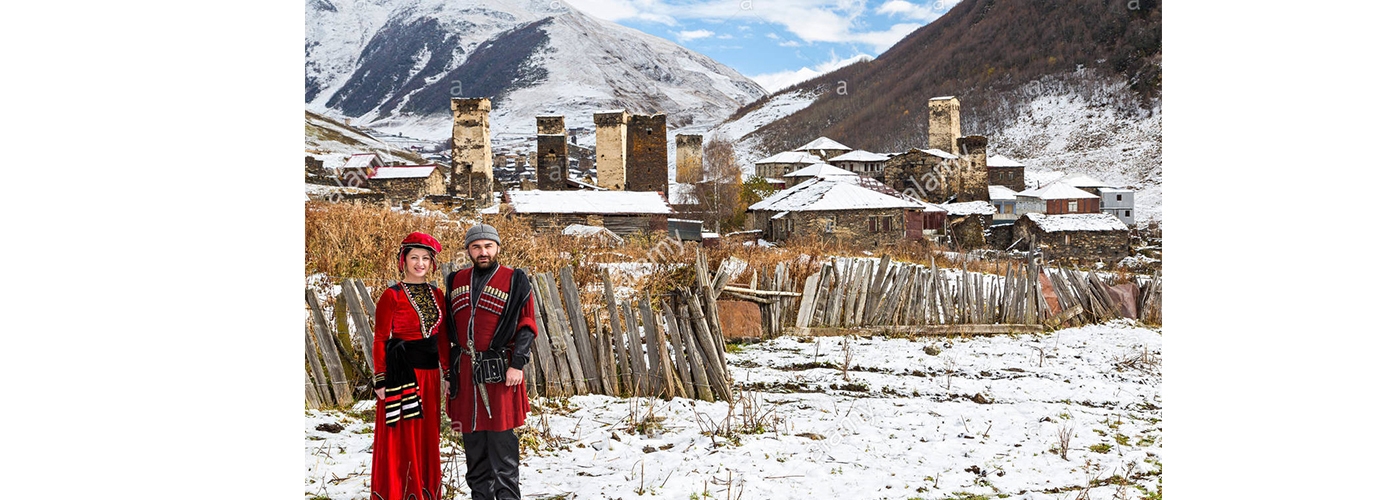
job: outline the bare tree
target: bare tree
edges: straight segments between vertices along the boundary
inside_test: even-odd
[[[733,141],[724,136],[716,136],[707,141],[702,150],[701,180],[695,187],[695,195],[704,215],[703,219],[706,226],[712,230],[722,232],[738,229],[743,223],[743,216],[747,205],[742,203],[740,195],[742,184],[742,173],[736,161]]]

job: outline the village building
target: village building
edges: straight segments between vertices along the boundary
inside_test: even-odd
[[[536,139],[537,149],[531,161],[536,167],[534,179],[537,189],[546,190],[562,190],[567,188],[566,182],[571,176],[569,149],[563,116],[551,115],[547,116],[537,116],[537,134]]]
[[[1017,193],[1015,214],[1039,213],[1051,215],[1082,213],[1090,214],[1100,212],[1100,197],[1093,193],[1059,182],[1035,189],[1028,190]]]
[[[818,234],[826,237],[870,244],[875,246],[893,244],[905,239],[920,239],[923,235],[923,204],[878,192],[860,185],[859,177],[839,176],[814,178],[774,194],[750,206],[749,228],[762,231],[763,238],[769,241],[783,241],[800,234]]]
[[[882,172],[885,163],[891,155],[883,153],[874,153],[862,150],[854,150],[828,159],[827,162],[838,167],[861,175],[874,176]]]
[[[451,109],[453,118],[452,139],[452,161],[450,177],[449,194],[470,200],[476,207],[486,207],[494,201],[494,165],[490,139],[489,115],[491,110],[491,101],[486,98],[451,98]]]
[[[603,246],[613,247],[623,245],[624,239],[603,226],[593,226],[578,224],[573,224],[566,227],[562,230],[562,234],[570,236],[597,244]]]
[[[510,217],[523,217],[538,231],[559,231],[573,224],[601,226],[623,237],[649,231],[667,231],[667,218],[674,214],[663,193],[655,191],[615,191],[605,190],[545,191],[541,190],[529,191],[512,190],[503,194],[500,212]]]
[[[1056,180],[1056,182],[1077,188],[1091,193],[1095,195],[1099,195],[1101,189],[1111,187],[1109,184],[1089,176],[1081,174]]]
[[[1004,186],[1016,192],[1025,191],[1024,173],[1025,165],[1001,155],[995,155],[987,158],[987,182],[991,185],[997,185]]]
[[[413,202],[432,195],[445,196],[447,192],[446,173],[447,167],[440,165],[412,165],[410,166],[386,166],[373,169],[368,177],[368,187],[375,191],[384,193],[391,203]]]
[[[994,211],[992,219],[992,223],[995,225],[1014,223],[1018,216],[1015,210],[1017,198],[1017,191],[1005,186],[999,185],[989,185],[989,195]]]
[[[976,201],[948,203],[935,205],[946,211],[947,223],[947,233],[956,247],[964,249],[981,248],[987,245],[986,233],[992,225],[995,209],[989,201]]]
[[[1101,212],[1113,214],[1130,227],[1136,225],[1134,213],[1134,191],[1128,189],[1112,188],[1100,188],[1101,204]]]
[[[825,161],[853,150],[851,148],[826,137],[819,137],[819,138],[799,147],[793,149],[793,151],[809,153],[820,158]]]
[[[1015,224],[1013,229],[1016,248],[1026,248],[1032,239],[1044,258],[1051,260],[1067,259],[1081,261],[1094,261],[1117,262],[1130,255],[1129,229],[1122,221],[1110,214],[1100,213],[1049,215],[1037,213],[1029,213],[1020,218]]]
[[[758,176],[766,178],[771,182],[784,182],[783,176],[787,174],[810,165],[823,162],[820,157],[807,153],[792,151],[786,151],[755,161],[755,172]]]
[[[793,186],[814,178],[825,177],[843,177],[858,176],[858,174],[824,163],[816,163],[787,174],[783,176],[787,185]]]

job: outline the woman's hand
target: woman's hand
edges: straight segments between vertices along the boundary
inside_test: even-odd
[[[386,392],[385,388],[377,388],[373,390],[375,395],[379,400],[384,400],[386,396]]]
[[[513,386],[521,384],[523,381],[524,376],[522,370],[514,368],[508,368],[506,373],[505,382],[505,386]]]

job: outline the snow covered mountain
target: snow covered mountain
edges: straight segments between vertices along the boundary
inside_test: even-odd
[[[730,68],[666,40],[584,14],[562,1],[540,0],[306,0],[305,97],[306,109],[335,118],[350,118],[354,125],[425,139],[445,139],[450,136],[450,97],[487,97],[492,99],[491,125],[493,138],[534,136],[536,115],[563,114],[569,127],[592,127],[593,112],[621,108],[638,113],[666,113],[671,127],[705,126],[720,122],[744,104],[765,95],[763,88]],[[591,133],[580,137],[580,143],[591,142]]]

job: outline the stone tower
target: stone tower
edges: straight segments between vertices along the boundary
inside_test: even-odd
[[[928,139],[928,147],[938,149],[954,154],[959,154],[956,141],[961,137],[960,114],[960,107],[959,102],[954,96],[934,97],[928,101],[929,114]]]
[[[594,119],[596,130],[596,156],[595,163],[598,185],[609,190],[625,190],[627,173],[626,169],[627,151],[627,123],[629,115],[625,110],[594,113]]]
[[[625,163],[626,191],[657,191],[666,195],[669,190],[669,175],[666,120],[665,113],[650,115],[632,115],[628,118],[626,130],[627,157]]]
[[[959,155],[955,186],[955,193],[958,202],[973,201],[990,201],[987,174],[987,161],[986,148],[989,140],[983,136],[973,135],[957,139],[957,151]]]
[[[536,175],[537,189],[544,190],[567,190],[568,170],[568,147],[563,116],[538,116],[537,121],[537,136]]]
[[[491,104],[488,98],[452,98],[451,103],[453,118],[452,141],[452,162],[450,194],[474,200],[477,207],[486,207],[494,201],[492,192],[494,180],[489,125],[488,121]]]
[[[690,184],[702,181],[702,146],[703,136],[690,134],[678,134],[676,138],[676,182]]]

